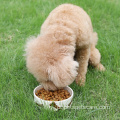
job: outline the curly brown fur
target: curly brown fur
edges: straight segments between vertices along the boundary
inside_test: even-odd
[[[32,40],[28,41],[26,47],[26,61],[27,67],[30,73],[32,73],[39,82],[43,85],[45,89],[50,90],[56,90],[56,89],[64,87],[72,83],[75,79],[76,77],[76,83],[80,85],[84,85],[85,83],[85,77],[87,70],[88,62],[92,65],[98,69],[103,70],[105,69],[101,63],[100,62],[100,55],[99,51],[94,47],[97,43],[97,33],[93,32],[93,30],[90,18],[85,11],[81,8],[77,6],[70,4],[63,4],[54,9],[49,15],[43,24],[41,28],[40,35],[36,38],[32,38]],[[74,60],[74,56],[76,56],[77,60],[77,61]]]

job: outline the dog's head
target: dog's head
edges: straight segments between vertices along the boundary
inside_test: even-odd
[[[51,42],[49,37],[47,38],[43,36],[41,37],[40,35],[40,37],[33,39],[27,43],[26,50],[26,59],[27,67],[30,73],[32,73],[37,80],[37,81],[41,83],[46,90],[56,90],[56,89],[64,87],[71,84],[74,81],[77,74],[78,63],[77,62],[73,60],[74,47],[67,46],[67,49],[63,44],[61,48],[60,45],[55,42]]]

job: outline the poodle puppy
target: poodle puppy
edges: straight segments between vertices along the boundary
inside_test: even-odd
[[[41,83],[46,90],[55,90],[66,86],[69,85],[75,80],[77,84],[81,85],[80,86],[85,84],[85,78],[87,70],[88,62],[96,68],[102,71],[106,69],[104,67],[100,62],[100,58],[101,56],[99,52],[95,47],[97,43],[98,38],[96,32],[93,32],[92,24],[90,18],[85,11],[81,8],[75,5],[69,4],[62,4],[53,10],[49,15],[41,27],[40,35],[36,38],[34,37],[29,40],[26,45],[26,65],[28,69],[29,72],[33,74],[37,81]],[[77,61],[74,60],[74,56],[75,57]]]

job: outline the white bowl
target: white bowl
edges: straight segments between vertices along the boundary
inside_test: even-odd
[[[49,109],[57,110],[63,108],[61,109],[66,109],[70,107],[72,102],[73,94],[74,94],[72,89],[69,87],[68,86],[63,88],[63,89],[67,90],[70,94],[71,96],[67,99],[59,101],[52,101],[44,100],[36,96],[36,92],[44,87],[41,85],[40,85],[36,87],[33,92],[34,96],[34,102],[38,104],[38,105],[42,105],[46,108],[51,108]]]

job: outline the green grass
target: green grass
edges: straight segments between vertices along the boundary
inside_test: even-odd
[[[0,120],[47,120],[47,119],[54,120],[66,119],[67,120],[71,119],[78,120],[116,120],[120,119],[120,1],[118,0],[0,0]],[[102,57],[101,61],[106,68],[106,72],[100,72],[90,67],[89,68],[87,74],[87,78],[85,87],[80,87],[75,84],[75,82],[69,86],[74,90],[74,97],[72,106],[110,106],[110,109],[77,109],[60,110],[56,112],[48,110],[46,110],[42,107],[40,107],[33,102],[33,89],[39,84],[32,75],[28,73],[26,68],[25,61],[23,56],[24,52],[24,47],[26,40],[29,36],[39,34],[40,27],[50,12],[53,8],[63,3],[71,3],[75,4],[84,8],[91,17],[94,29],[99,35],[99,39],[97,47],[100,50]]]

